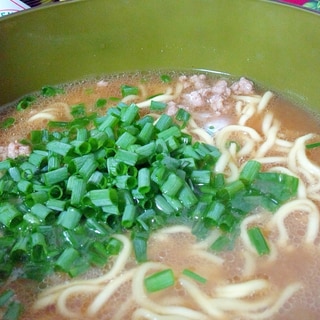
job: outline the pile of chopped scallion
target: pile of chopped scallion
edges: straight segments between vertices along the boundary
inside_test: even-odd
[[[74,113],[74,120],[67,122],[49,122],[50,128],[31,132],[30,137],[23,142],[31,145],[32,152],[29,156],[3,160],[0,164],[0,280],[7,279],[15,267],[19,267],[24,278],[40,279],[54,271],[63,271],[74,277],[84,272],[91,266],[102,266],[106,264],[110,256],[118,254],[121,249],[121,243],[111,235],[130,231],[137,262],[147,261],[147,240],[152,231],[171,224],[188,224],[199,239],[205,237],[212,228],[220,228],[224,234],[210,246],[212,250],[222,250],[230,246],[244,217],[258,207],[262,207],[273,212],[283,203],[296,194],[299,179],[285,174],[262,172],[260,163],[251,160],[246,164],[237,181],[226,183],[223,174],[214,174],[214,167],[221,154],[215,146],[192,141],[192,137],[182,131],[190,115],[181,109],[175,118],[161,112],[157,121],[150,115],[140,116],[136,104],[127,105],[120,102],[117,106],[109,108],[104,116],[80,112]],[[268,247],[260,229],[255,227],[249,235],[259,254],[268,253]]]

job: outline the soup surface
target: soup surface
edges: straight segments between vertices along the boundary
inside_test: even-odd
[[[0,242],[4,252],[0,254],[0,315],[5,318],[19,313],[21,319],[301,319],[318,319],[320,314],[319,291],[320,280],[319,227],[320,174],[318,145],[320,137],[319,119],[313,114],[276,94],[257,86],[245,78],[236,79],[208,74],[150,72],[112,75],[97,79],[89,79],[58,87],[44,86],[41,92],[30,95],[10,106],[0,109]]]

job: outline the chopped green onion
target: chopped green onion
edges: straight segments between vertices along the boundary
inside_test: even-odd
[[[48,200],[49,196],[48,193],[48,189],[44,189],[44,190],[35,190],[35,192],[31,193],[25,197],[27,206],[30,207],[37,203],[43,203]],[[34,188],[36,189],[35,186],[34,184]]]
[[[115,255],[119,254],[122,248],[122,242],[115,238],[111,238],[108,243],[106,248],[107,252],[111,255]]]
[[[194,192],[191,189],[187,184],[185,184],[180,191],[178,197],[181,202],[185,207],[189,209],[193,207],[198,201],[198,199]]]
[[[125,97],[131,95],[138,95],[139,93],[139,88],[134,86],[126,85],[121,85],[121,91],[122,97]]]
[[[143,194],[145,194],[149,192],[151,188],[150,181],[150,170],[147,168],[141,168],[138,172],[138,191]]]
[[[119,130],[119,134],[120,133],[123,131],[125,131],[129,133],[134,136],[137,136],[140,130],[134,125],[125,125],[123,129],[124,130]]]
[[[65,128],[70,126],[70,123],[66,121],[49,121],[48,123],[48,127],[51,128]]]
[[[211,180],[211,172],[208,170],[193,170],[190,177],[192,181],[196,184],[202,185],[205,184],[209,184]]]
[[[23,308],[21,303],[17,301],[13,301],[11,302],[10,302],[6,311],[2,319],[5,320],[18,320],[20,316],[22,313]]]
[[[228,199],[232,199],[236,194],[245,189],[245,186],[242,181],[238,180],[237,180],[235,181],[234,181],[229,184],[228,184],[218,191],[218,194],[219,198],[227,200]]]
[[[0,170],[9,170],[7,169],[11,168],[12,164],[11,166],[11,160],[9,159],[5,159],[7,160],[0,161]]]
[[[28,180],[32,180],[33,177],[37,170],[37,167],[28,162],[23,162],[25,163],[21,164],[20,169],[23,170],[21,174],[22,179]]]
[[[127,228],[131,228],[134,223],[136,216],[136,214],[137,210],[135,205],[131,204],[127,204],[123,212],[123,214],[121,222],[123,227]]]
[[[107,188],[109,189],[93,190],[92,190],[88,192],[88,196],[93,204],[98,207],[106,206],[116,204],[118,201],[118,197],[117,192],[116,190],[112,188]]]
[[[247,230],[247,231],[251,244],[253,245],[257,252],[260,256],[262,255],[269,254],[270,252],[270,250],[265,238],[260,228],[256,227],[253,227]]]
[[[156,195],[154,201],[155,199],[155,204],[158,209],[162,212],[168,215],[173,214],[175,210],[171,203],[167,201],[167,200],[164,196],[160,195]]]
[[[52,155],[47,159],[48,161],[47,166],[48,164],[48,171],[51,171],[57,169],[61,167],[61,160],[59,156],[59,155],[54,154]]]
[[[44,220],[53,212],[48,205],[44,205],[40,203],[36,203],[35,205],[31,207],[31,213],[38,217],[40,220]],[[49,204],[50,203],[49,201],[51,200],[48,200]]]
[[[173,197],[177,194],[184,184],[183,180],[174,173],[170,173],[169,175],[162,185],[160,185],[160,189],[162,192],[162,193],[167,195],[171,197]]]
[[[145,123],[137,137],[139,141],[140,141],[144,144],[151,142],[151,140],[154,134],[155,129],[152,123],[148,122],[146,123]]]
[[[62,253],[57,260],[55,264],[55,267],[60,270],[62,270],[68,273],[68,272],[71,268],[72,265],[79,256],[79,252],[75,249],[71,247],[67,247]]]
[[[28,254],[28,245],[29,239],[26,237],[20,236],[15,243],[10,253],[12,259],[17,261],[25,259],[25,258]]]
[[[115,143],[117,146],[123,149],[127,150],[130,146],[136,142],[137,138],[133,135],[126,131],[119,137]]]
[[[46,185],[49,186],[54,185],[67,179],[69,175],[67,167],[63,167],[52,171],[49,171],[43,174],[43,179]]]
[[[161,185],[167,180],[168,174],[168,169],[164,166],[156,166],[153,170],[151,176],[151,180],[155,182],[156,184]]]
[[[169,153],[169,151],[168,147],[166,143],[167,142],[162,139],[158,139],[155,141],[156,145],[156,152],[155,159],[160,161],[167,157],[164,156]]]
[[[136,177],[134,177],[130,175],[120,175],[122,176],[117,176],[114,181],[117,188],[122,189],[126,189],[130,190],[136,187],[137,185],[137,181]]]
[[[23,193],[24,194],[28,194],[32,192],[33,190],[33,186],[31,182],[26,180],[20,180],[17,185],[19,191]]]
[[[89,142],[85,141],[74,140],[76,141],[72,141],[71,144],[74,148],[74,152],[79,155],[83,155],[88,154],[91,152],[91,144]]]
[[[146,233],[138,232],[140,233],[134,232],[133,232],[131,236],[132,241],[135,255],[137,262],[141,263],[147,261],[147,244],[148,236]]]
[[[174,273],[173,273],[172,269],[166,269],[161,271],[160,271],[153,274],[149,276],[144,279],[144,283],[146,290],[150,293],[162,290],[169,287],[174,285],[175,281]]]
[[[92,265],[97,265],[95,266],[103,267],[106,263],[108,261],[109,255],[107,252],[104,244],[99,242],[95,242],[90,246],[88,254],[88,259]]]
[[[5,204],[0,207],[0,223],[1,223],[9,229],[11,229],[17,225],[21,220],[21,214],[19,210],[13,205],[9,203]]]
[[[210,205],[205,215],[206,222],[207,220],[210,225],[215,225],[216,227],[219,223],[219,219],[220,220],[225,211],[225,205],[219,202],[213,201]]]
[[[172,118],[168,115],[166,114],[162,114],[157,121],[155,125],[155,128],[160,132],[164,131],[164,130],[168,129],[172,126],[173,122]]]
[[[182,210],[183,208],[183,204],[179,199],[172,197],[169,196],[165,194],[163,194],[163,196],[171,207],[176,211]],[[166,213],[165,209],[164,212]],[[157,206],[157,201],[156,204]]]
[[[169,75],[165,74],[164,74],[160,76],[161,81],[165,83],[169,83],[173,80],[172,79]]]
[[[107,145],[107,144],[109,141],[108,135],[104,132],[99,131],[95,132],[91,132],[91,135],[88,141],[91,146],[92,151],[94,151],[98,150],[103,146]]]
[[[293,176],[281,173],[271,172],[259,172],[256,177],[256,178],[252,183],[250,187],[251,189],[263,194],[270,200],[276,204],[275,210],[282,203],[286,201],[297,194],[298,185],[299,183],[299,179]]]
[[[53,152],[61,155],[64,156],[68,155],[73,149],[74,147],[71,145],[63,142],[57,141],[51,141],[46,145],[46,149]]]
[[[256,177],[258,173],[261,169],[261,164],[258,162],[254,160],[249,160],[245,165],[241,171],[240,174],[239,179],[243,182],[248,184],[252,182]]]
[[[75,208],[70,207],[66,210],[68,211],[62,211],[59,216],[57,222],[57,224],[62,226],[67,229],[71,229],[71,230],[78,226],[79,222],[81,218],[81,212]]]
[[[221,173],[219,173],[214,176],[213,188],[214,187],[216,189],[220,189],[224,187],[225,185],[225,178],[223,174]]]
[[[48,158],[48,153],[47,151],[35,150],[35,151],[31,153],[29,157],[28,162],[39,168],[40,166],[40,168],[47,164]]]
[[[2,129],[6,129],[12,126],[13,126],[13,125],[15,122],[15,118],[11,117],[10,117],[8,118],[7,118],[1,122],[0,123],[0,128]]]
[[[107,170],[109,174],[114,176],[123,175],[127,173],[127,165],[123,162],[119,161],[113,157],[109,157],[108,156],[106,166],[107,164]]]
[[[311,143],[306,145],[306,148],[309,149],[313,149],[319,147],[320,147],[320,142],[315,142],[317,143]]]
[[[113,128],[118,124],[120,120],[119,116],[111,114],[108,114],[102,123],[99,125],[98,130],[101,131],[105,131],[105,133],[108,129]]]
[[[138,148],[134,151],[139,155],[140,158],[147,158],[153,155],[155,152],[156,145],[154,141],[151,141],[150,143],[142,145],[143,146],[137,147]]]
[[[192,279],[198,282],[203,284],[207,282],[207,279],[206,279],[198,274],[188,269],[184,269],[182,273],[182,274],[187,276]]]
[[[71,191],[71,195],[70,204],[74,206],[79,206],[83,197],[86,192],[86,187],[87,183],[84,179],[75,177],[77,178],[72,180],[72,183],[69,187]]]
[[[168,147],[168,150],[171,152],[180,148],[180,142],[176,137],[172,136],[167,139],[166,138],[166,143]]]
[[[211,250],[218,252],[226,251],[227,250],[231,250],[233,247],[233,239],[227,235],[223,234],[224,235],[219,236],[212,244],[210,247]]]
[[[79,167],[78,173],[81,177],[87,180],[93,173],[98,168],[99,164],[94,158],[89,156],[87,159],[80,168]]]
[[[51,86],[45,86],[41,88],[41,94],[46,97],[52,97],[59,94],[63,94],[64,92],[64,90],[63,89]]]
[[[107,99],[103,98],[100,98],[96,100],[95,105],[96,108],[101,108],[105,107],[107,103]]]
[[[33,145],[34,144],[40,144],[43,140],[43,132],[40,130],[32,130],[30,134],[30,139]]]
[[[82,103],[79,104],[71,106],[71,110],[70,112],[73,117],[76,118],[85,116],[86,112],[85,111],[85,105]]]
[[[103,189],[108,186],[107,185],[108,183],[107,176],[103,174],[103,173],[99,171],[96,171],[92,173],[87,182],[87,189]]]
[[[190,113],[185,110],[186,109],[179,108],[177,112],[175,117],[176,119],[177,120],[182,122],[183,124],[182,128],[183,127],[185,127],[185,126],[188,122],[191,116]]]
[[[149,231],[150,229],[149,222],[155,220],[156,218],[156,211],[151,207],[152,203],[152,202],[145,199],[144,198],[141,202],[140,200],[141,206],[146,210],[137,217],[137,221],[141,226],[144,230]]]
[[[132,104],[126,109],[125,110],[121,116],[121,120],[123,124],[127,125],[131,124],[137,119],[139,112],[139,107],[134,104]]]
[[[181,131],[177,126],[173,126],[169,128],[162,131],[158,133],[158,138],[165,140],[172,137],[180,137],[181,135]]]
[[[87,162],[93,163],[95,162],[95,158],[93,154],[90,154],[81,156],[75,157],[73,157],[68,164],[68,171],[72,174],[79,173],[79,172],[84,165],[86,165]]]
[[[20,171],[18,167],[12,167],[8,169],[8,172],[13,181],[18,182],[21,180],[21,175]]]
[[[57,211],[64,211],[66,207],[67,202],[64,200],[57,199],[51,198],[46,202],[46,206],[49,210],[50,209]],[[46,217],[50,211],[44,216]]]
[[[166,108],[167,104],[163,102],[154,100],[151,100],[150,106],[150,110],[157,111],[162,111]]]
[[[146,115],[141,118],[137,118],[136,122],[135,123],[137,127],[141,128],[147,124],[148,123],[153,124],[155,120],[152,115]]]
[[[95,233],[101,235],[106,235],[111,232],[110,231],[108,227],[105,223],[101,223],[96,220],[97,219],[92,218],[88,218],[86,222],[85,223],[86,226]]]
[[[25,97],[19,101],[17,107],[15,108],[19,111],[21,111],[26,109],[37,99],[33,96],[29,96]]]
[[[135,152],[131,152],[126,150],[119,149],[115,156],[115,159],[126,164],[130,166],[135,166],[138,160],[138,156]]]
[[[60,199],[63,195],[63,190],[61,186],[57,185],[52,185],[49,189],[48,194],[50,198]]]
[[[7,290],[3,291],[0,295],[0,307],[3,307],[11,298],[12,296],[13,298],[14,292],[11,290]]]
[[[70,276],[71,277],[75,277],[86,272],[90,267],[90,265],[87,259],[80,258],[76,260],[75,261],[70,268],[68,273]]]
[[[43,234],[39,232],[35,232],[37,233],[33,233],[31,237],[31,242],[32,250],[31,254],[33,261],[39,261],[43,260],[46,256],[47,252],[47,247],[45,238]]]

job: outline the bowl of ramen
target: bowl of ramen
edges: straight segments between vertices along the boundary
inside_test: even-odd
[[[320,207],[320,123],[319,114],[320,42],[320,19],[313,12],[269,1],[220,1],[188,0],[177,2],[169,0],[129,1],[87,0],[42,7],[7,17],[0,20],[0,274],[0,316],[4,319],[317,319],[320,314],[319,292],[320,276]]]

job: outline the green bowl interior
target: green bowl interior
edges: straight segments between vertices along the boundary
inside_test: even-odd
[[[158,69],[203,69],[229,73],[236,76],[243,75],[271,88],[284,93],[304,104],[318,109],[320,65],[318,61],[320,54],[320,16],[309,11],[269,1],[249,0],[186,0],[182,1],[162,0],[81,0],[60,4],[40,7],[0,19],[0,105],[7,103],[27,93],[40,89],[42,85],[63,83],[87,76],[115,72]]]

